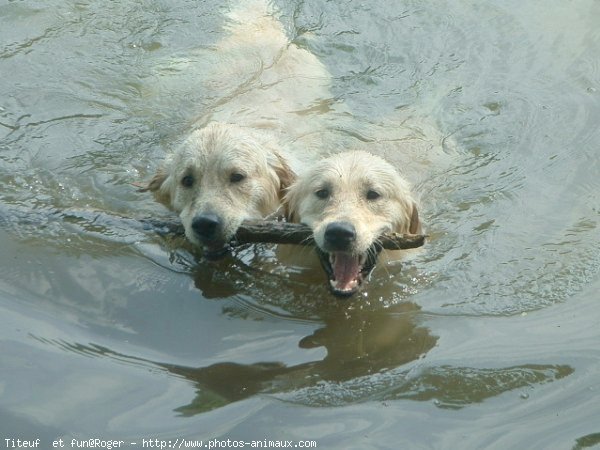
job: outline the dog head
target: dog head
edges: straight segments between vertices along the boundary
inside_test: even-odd
[[[417,233],[421,230],[416,203],[410,192],[409,185],[391,165],[381,158],[366,152],[354,151],[334,155],[318,163],[291,185],[284,200],[288,220],[303,223],[311,227],[322,264],[329,277],[330,285],[334,294],[344,296],[354,294],[374,267],[381,248],[377,240],[384,232]]]
[[[235,125],[220,123],[211,123],[204,128],[194,131],[173,154],[169,156],[146,187],[140,190],[153,192],[156,199],[178,213],[184,226],[187,238],[193,243],[202,247],[207,258],[216,258],[226,253],[230,241],[243,221],[247,219],[259,219],[277,211],[284,191],[294,179],[294,174],[279,153],[276,144],[265,134]]]

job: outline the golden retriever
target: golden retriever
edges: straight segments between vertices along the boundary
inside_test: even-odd
[[[404,180],[391,164],[379,157],[364,151],[351,151],[333,155],[317,163],[291,185],[284,199],[287,217],[290,221],[304,223],[312,228],[320,261],[328,276],[332,293],[341,296],[353,295],[375,266],[381,247],[378,243],[378,237],[384,232],[419,233],[421,228],[416,202],[411,193],[408,182]]]
[[[152,191],[158,200],[178,213],[184,226],[187,238],[193,243],[203,248],[206,258],[218,258],[228,250],[228,245],[243,220],[263,218],[279,208],[283,191],[293,180],[293,173],[279,152],[277,144],[267,133],[262,134],[256,130],[248,130],[233,124],[213,123],[193,132],[173,155],[169,156],[144,190]]]
[[[264,218],[278,209],[285,190],[293,181],[295,174],[290,161],[300,161],[304,155],[297,158],[293,155],[293,138],[309,131],[311,119],[307,113],[311,107],[328,98],[330,77],[327,71],[314,55],[289,41],[280,22],[274,18],[267,2],[262,0],[243,1],[229,13],[229,21],[225,28],[227,34],[214,48],[213,80],[209,89],[224,89],[223,97],[206,115],[206,124],[193,131],[157,171],[153,179],[140,191],[151,191],[158,200],[179,214],[185,228],[187,238],[193,243],[203,248],[206,258],[218,258],[227,252],[229,243],[243,220]],[[228,84],[226,88],[218,87],[215,80]]]

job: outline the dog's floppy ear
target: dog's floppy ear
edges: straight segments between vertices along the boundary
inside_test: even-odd
[[[153,177],[146,186],[143,186],[138,189],[138,192],[154,192],[158,191],[166,179],[168,175],[163,168],[159,168]]]
[[[147,185],[142,187],[138,189],[138,192],[152,192],[154,196],[157,201],[164,204],[170,208],[171,198],[169,190],[166,185],[166,180],[170,177],[165,167],[160,167],[156,172],[152,179],[149,181]]]
[[[284,197],[282,199],[282,204],[285,217],[288,222],[294,223],[300,221],[297,212],[297,205],[298,201],[297,197],[299,188],[297,184],[292,184],[288,187]]]
[[[274,170],[279,180],[280,184],[278,195],[280,201],[282,201],[289,187],[292,185],[296,178],[296,175],[291,168],[283,158],[279,155],[277,155],[278,161],[274,168]]]
[[[418,211],[416,204],[413,201],[412,205],[412,209],[409,228],[409,233],[414,234],[419,234],[421,231],[421,223],[419,218]]]

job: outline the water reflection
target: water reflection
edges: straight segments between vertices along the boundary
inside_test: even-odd
[[[334,315],[326,319],[322,327],[299,341],[299,348],[310,348],[323,347],[327,354],[321,359],[289,366],[279,362],[267,361],[250,364],[239,364],[232,362],[219,363],[206,367],[194,368],[165,364],[159,364],[174,374],[183,376],[193,382],[197,389],[197,396],[191,403],[178,409],[182,414],[194,414],[260,393],[280,394],[293,392],[327,383],[339,383],[381,372],[403,365],[420,358],[436,344],[437,337],[432,336],[427,328],[416,325],[412,319],[415,306],[406,304],[402,309],[406,310],[386,314],[358,311]]]
[[[600,444],[600,433],[593,433],[580,438],[576,439],[576,444],[573,448],[573,450],[580,450],[586,448],[590,448]]]
[[[426,365],[426,354],[436,345],[438,338],[432,334],[430,329],[419,323],[418,307],[411,303],[405,303],[389,310],[379,311],[342,310],[323,319],[322,326],[298,342],[298,346],[303,349],[323,348],[326,356],[311,361],[290,365],[280,361],[260,361],[248,364],[229,361],[198,367],[167,363],[119,353],[103,346],[40,340],[76,353],[104,357],[134,365],[157,367],[193,383],[197,394],[189,403],[176,408],[177,413],[188,416],[206,412],[259,394],[270,395],[285,401],[314,406],[337,406],[366,401],[383,401],[401,399],[433,401],[436,406],[447,408],[460,408],[506,392],[555,381],[573,373],[574,369],[565,365],[528,364],[499,368],[481,368]]]

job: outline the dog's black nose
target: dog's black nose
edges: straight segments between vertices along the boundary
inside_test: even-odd
[[[348,222],[333,222],[328,224],[325,230],[324,236],[327,246],[332,250],[344,251],[349,249],[350,245],[356,240],[356,230],[352,224]]]
[[[197,235],[203,240],[211,240],[215,238],[221,228],[222,222],[220,218],[214,214],[203,214],[195,217],[192,222],[192,228]]]

